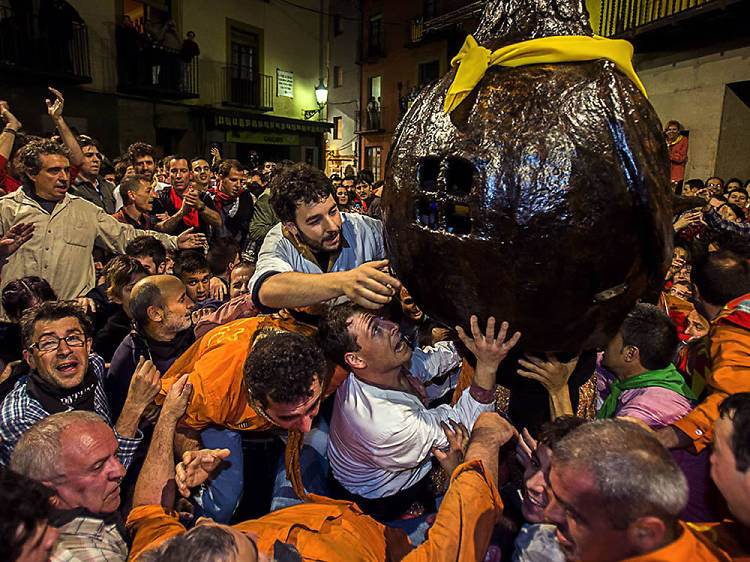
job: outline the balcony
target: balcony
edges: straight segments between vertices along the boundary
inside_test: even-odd
[[[0,72],[6,76],[12,75],[17,78],[42,78],[47,82],[51,79],[61,82],[82,84],[91,82],[88,33],[87,27],[74,10],[58,14],[33,13],[30,7],[27,13],[17,13],[6,7],[0,7]]]
[[[363,112],[364,116],[361,122],[362,124],[362,129],[354,132],[357,134],[365,134],[381,133],[385,131],[383,120],[383,109],[381,105],[375,102],[369,102]]]
[[[118,29],[117,43],[118,91],[123,93],[168,99],[199,98],[199,64],[197,56],[187,57],[179,50],[167,48],[132,30],[132,36],[120,34],[121,29]]]
[[[265,111],[273,111],[274,87],[273,76],[257,73],[246,67],[235,65],[224,67],[223,78],[225,90],[223,105]]]
[[[631,40],[634,44],[637,53],[689,49],[695,52],[721,44],[731,48],[733,42],[739,45],[746,44],[749,35],[746,29],[747,18],[750,13],[747,3],[742,0],[602,0],[598,32],[601,36]]]

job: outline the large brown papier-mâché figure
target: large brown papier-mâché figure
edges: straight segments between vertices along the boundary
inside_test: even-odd
[[[480,83],[452,113],[444,116],[443,105],[456,68],[422,92],[397,129],[387,165],[384,201],[388,247],[394,270],[426,313],[449,325],[467,325],[470,313],[479,313],[481,326],[491,314],[523,333],[520,345],[528,351],[576,351],[601,346],[609,340],[637,299],[661,286],[671,253],[672,237],[668,154],[658,117],[640,89],[608,60],[518,66],[490,66]],[[490,0],[474,38],[491,51],[520,41],[556,35],[592,35],[582,0]]]

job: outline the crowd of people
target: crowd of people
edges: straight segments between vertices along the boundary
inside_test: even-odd
[[[0,283],[3,345],[0,352],[0,556],[5,560],[343,560],[591,560],[737,560],[750,558],[750,236],[747,184],[713,178],[684,181],[674,199],[675,249],[661,294],[636,305],[606,347],[574,354],[531,354],[524,351],[523,336],[501,319],[468,317],[464,326],[444,327],[429,317],[389,269],[383,233],[381,191],[370,171],[328,177],[309,165],[286,161],[250,168],[213,150],[210,157],[176,154],[159,159],[151,145],[135,141],[122,156],[107,158],[94,138],[74,134],[63,120],[63,94],[52,89],[46,108],[57,129],[48,139],[27,134],[7,103],[0,101],[0,189]],[[251,442],[283,442],[284,453],[266,458],[251,454]],[[242,499],[269,496],[260,516],[248,517]],[[274,485],[270,494],[250,475],[261,473]]]

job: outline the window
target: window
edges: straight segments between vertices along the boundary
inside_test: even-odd
[[[333,118],[333,139],[338,140],[342,139],[342,116],[338,116]]]
[[[381,147],[378,146],[374,147],[365,147],[365,164],[364,168],[372,171],[375,182],[380,181],[381,177]]]
[[[436,80],[440,77],[440,65],[438,60],[418,64],[418,83],[419,87],[425,86]]]
[[[258,107],[260,103],[260,70],[259,66],[261,41],[259,35],[249,30],[232,25],[229,30],[230,36],[230,48],[229,57],[230,65],[227,78],[229,91],[229,97],[227,101],[249,107]]]
[[[339,66],[334,66],[333,75],[333,87],[339,87],[343,86],[343,68]]]
[[[381,76],[377,75],[369,78],[368,83],[368,99],[373,98],[377,101],[379,101],[381,97]]]
[[[369,21],[368,36],[368,55],[372,57],[377,57],[384,56],[383,39],[383,21],[382,14],[378,14],[371,17]]]
[[[368,79],[368,95],[366,105],[366,130],[380,130],[382,125],[381,104],[381,76],[373,76]]]

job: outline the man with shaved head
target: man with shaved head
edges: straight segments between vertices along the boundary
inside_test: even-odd
[[[164,374],[179,356],[190,347],[195,340],[190,313],[193,303],[186,293],[186,288],[179,278],[169,275],[152,275],[140,280],[131,290],[130,307],[134,328],[118,347],[113,357],[106,382],[106,391],[112,410],[117,413],[123,404],[123,390],[127,389],[140,356],[152,360],[160,373]]]

